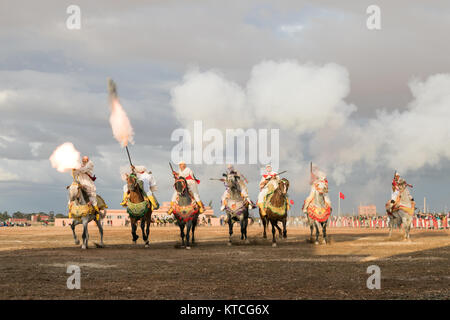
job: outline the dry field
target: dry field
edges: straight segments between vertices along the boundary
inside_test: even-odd
[[[314,245],[306,242],[310,230],[299,228],[288,228],[288,239],[278,241],[278,247],[272,249],[271,241],[262,239],[262,228],[255,223],[249,229],[250,244],[239,243],[239,229],[235,226],[234,245],[227,246],[227,227],[199,227],[196,232],[197,244],[190,250],[176,248],[179,241],[179,230],[175,227],[151,227],[151,248],[144,248],[140,237],[137,245],[133,245],[129,228],[105,228],[105,248],[96,248],[92,243],[98,240],[98,229],[90,228],[90,248],[84,251],[74,244],[70,228],[47,227],[11,228],[0,228],[0,299],[250,299],[450,299],[450,231],[412,231],[411,242],[400,241],[398,230],[392,240],[387,239],[387,230],[356,229],[336,228],[328,230],[333,242],[327,245]],[[67,265],[78,265],[81,269],[81,290],[67,290],[66,283],[69,276],[66,272]],[[371,264],[381,267],[381,290],[369,290],[366,285],[368,268]],[[77,229],[79,236],[82,228]]]

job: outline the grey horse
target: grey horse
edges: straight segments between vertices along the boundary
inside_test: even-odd
[[[399,184],[399,193],[396,200],[392,202],[388,202],[386,206],[390,218],[389,225],[390,230],[389,233],[389,237],[391,237],[394,226],[398,226],[400,229],[400,224],[403,228],[404,232],[404,239],[409,241],[410,237],[410,233],[411,225],[415,209],[415,202],[408,189],[406,183]]]
[[[227,214],[227,219],[229,227],[229,240],[228,245],[231,245],[232,243],[233,226],[235,222],[239,222],[241,227],[241,240],[243,240],[247,243],[249,243],[247,236],[247,231],[249,215],[249,204],[247,200],[242,196],[241,189],[239,181],[240,177],[236,174],[231,173],[223,175],[227,178],[225,178],[225,182],[227,186],[228,190],[228,197],[226,200],[225,210]]]
[[[104,247],[103,238],[103,229],[101,221],[106,215],[106,209],[107,207],[103,199],[98,195],[97,196],[98,207],[100,211],[99,215],[99,219],[97,219],[97,214],[93,211],[86,215],[78,217],[76,216],[72,218],[71,228],[73,233],[74,240],[76,245],[80,244],[75,232],[75,227],[79,224],[83,224],[82,244],[81,249],[88,249],[88,241],[89,237],[88,230],[88,223],[94,220],[96,223],[99,230],[100,236],[100,243],[94,243],[98,247]],[[77,206],[84,206],[88,204],[89,199],[87,195],[83,190],[81,185],[77,182],[73,182],[68,188],[69,194],[69,200],[72,205]]]

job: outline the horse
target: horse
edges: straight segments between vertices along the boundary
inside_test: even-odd
[[[131,226],[132,240],[135,245],[139,237],[136,233],[137,227],[137,223],[140,219],[143,240],[145,243],[145,248],[149,247],[149,238],[152,209],[151,203],[147,200],[146,195],[143,189],[143,185],[142,181],[138,180],[135,174],[131,174],[127,176],[127,185],[129,194],[129,198],[127,202],[127,212],[129,215]]]
[[[322,232],[323,240],[325,244],[329,242],[326,231],[327,223],[332,211],[331,207],[326,199],[326,195],[328,191],[328,188],[326,182],[322,181],[317,182],[319,183],[315,183],[314,188],[310,195],[305,201],[303,208],[306,212],[307,219],[310,229],[310,237],[309,241],[317,245],[319,244],[319,237],[320,233],[319,228],[320,226],[322,228]],[[315,239],[314,241],[313,234],[314,228],[316,231]]]
[[[390,200],[386,205],[386,210],[388,214],[390,219],[389,224],[389,237],[391,237],[394,226],[398,226],[400,229],[403,225],[404,235],[404,240],[410,240],[410,233],[411,225],[415,210],[415,203],[413,198],[407,188],[406,184],[399,184],[399,192],[397,197],[393,204]]]
[[[185,247],[187,249],[191,249],[190,244],[190,233],[192,229],[192,238],[191,242],[193,246],[195,243],[195,228],[198,222],[199,210],[200,209],[197,203],[190,192],[188,188],[186,179],[180,176],[175,179],[174,188],[177,193],[177,199],[173,205],[173,210],[172,212],[180,229],[181,247]],[[184,231],[186,225],[186,235]]]
[[[79,224],[83,224],[82,244],[81,249],[87,249],[89,236],[88,231],[88,223],[93,220],[96,222],[100,235],[100,243],[93,243],[100,248],[104,247],[103,238],[103,227],[101,221],[106,215],[106,208],[109,208],[101,197],[102,196],[97,195],[97,203],[99,210],[98,214],[89,202],[89,198],[87,194],[83,189],[80,183],[73,181],[71,185],[67,187],[69,194],[69,217],[72,218],[71,228],[73,233],[74,240],[76,245],[80,244],[75,232],[75,227]]]
[[[225,209],[227,216],[227,220],[229,227],[229,240],[228,245],[231,245],[232,243],[233,226],[235,222],[240,222],[241,232],[241,240],[245,240],[246,243],[249,243],[247,237],[247,229],[249,217],[249,204],[246,198],[242,197],[241,189],[239,181],[240,177],[234,173],[226,174],[225,184],[226,183],[228,190],[228,197],[225,201]]]
[[[265,198],[264,205],[266,216],[261,218],[265,226],[270,221],[272,228],[272,247],[277,247],[276,238],[276,232],[275,228],[278,230],[280,238],[287,238],[287,232],[286,227],[288,207],[288,199],[287,192],[289,188],[289,182],[285,177],[278,182],[278,186],[272,191],[269,190],[268,194]],[[283,232],[278,225],[278,221],[281,221],[283,226]]]

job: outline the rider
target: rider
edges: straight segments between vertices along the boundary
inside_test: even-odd
[[[188,189],[197,203],[199,207],[199,213],[203,213],[205,209],[199,195],[197,186],[200,182],[200,180],[196,179],[194,173],[191,169],[187,167],[185,161],[179,161],[179,171],[175,174],[180,177],[184,177],[186,180]],[[173,210],[173,206],[176,201],[177,196],[177,192],[174,191],[171,201],[170,208],[168,212],[170,215]]]
[[[309,195],[306,199],[303,206],[303,212],[306,213],[309,205],[313,200],[315,197],[315,193],[323,193],[325,202],[330,208],[331,206],[331,202],[328,193],[328,181],[325,173],[321,171],[316,169],[314,173],[311,173],[311,190]]]
[[[137,178],[143,182],[143,191],[146,193],[147,199],[152,205],[152,210],[156,210],[159,209],[159,204],[155,196],[154,197],[154,193],[157,189],[156,181],[150,171],[147,171],[146,167],[141,165],[136,167],[132,165],[131,168],[131,172],[136,174]],[[123,190],[123,200],[121,205],[125,207],[128,199],[128,187],[125,183]]]
[[[92,161],[90,160],[88,156],[83,156],[82,161],[81,167],[78,169],[72,169],[72,174],[75,180],[79,182],[83,189],[89,197],[89,201],[94,208],[96,212],[99,212],[98,203],[97,205],[96,188],[94,182],[96,178],[93,172],[94,165]]]
[[[261,211],[262,216],[265,216],[264,202],[265,198],[269,191],[273,191],[274,190],[278,187],[279,177],[277,172],[273,171],[272,166],[268,164],[265,168],[265,173],[262,174],[262,178],[261,178],[259,186],[260,188],[260,192],[258,196],[257,204]]]
[[[232,164],[228,164],[227,166],[226,175],[234,174],[235,176],[239,177],[239,183],[241,191],[242,196],[247,200],[248,204],[248,208],[251,209],[253,208],[253,205],[249,197],[247,185],[248,181],[245,176],[238,171],[234,169],[233,165]],[[221,199],[222,201],[222,205],[220,210],[223,211],[225,208],[226,204],[226,200],[229,196],[229,190],[227,184],[225,183],[226,190],[224,192]]]

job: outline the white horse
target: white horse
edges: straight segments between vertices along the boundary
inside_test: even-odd
[[[71,185],[67,187],[69,194],[69,210],[72,220],[71,227],[76,246],[80,244],[80,242],[77,238],[75,231],[76,225],[83,224],[82,244],[81,249],[87,249],[89,236],[88,231],[88,222],[95,220],[100,234],[100,244],[94,243],[98,247],[104,247],[103,238],[103,229],[101,221],[106,215],[106,210],[107,206],[102,198],[97,194],[97,199],[98,207],[100,212],[98,214],[89,202],[89,198],[83,190],[81,185],[74,181]]]
[[[406,240],[410,239],[410,232],[412,220],[414,215],[415,207],[415,202],[408,189],[406,183],[399,184],[399,192],[397,197],[395,201],[388,202],[386,205],[387,210],[390,219],[389,224],[390,231],[389,232],[389,237],[391,237],[394,226],[403,226],[404,234],[404,239]]]

